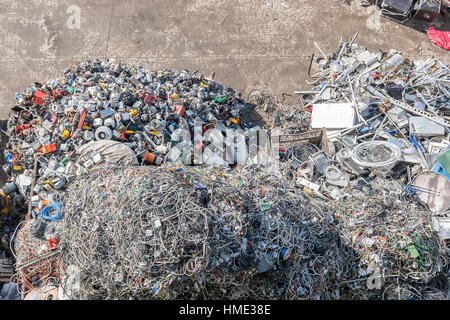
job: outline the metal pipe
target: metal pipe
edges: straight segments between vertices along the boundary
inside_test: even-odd
[[[345,135],[358,128],[365,124],[364,123],[360,123],[350,128],[343,129],[339,131],[333,133],[329,135],[328,136],[329,139],[336,138]],[[380,113],[376,115],[365,121],[369,122],[377,118],[383,114],[381,113]]]
[[[57,254],[60,250],[60,248],[57,248],[55,249],[49,253],[43,255],[35,259],[29,261],[17,267],[16,270],[18,271],[26,267],[42,260],[48,258]]]
[[[387,119],[387,117],[385,116],[382,121],[375,133],[371,140],[372,141],[377,137],[380,131],[384,125],[384,124]]]
[[[316,47],[324,57],[328,62],[328,57],[326,55],[315,41],[314,44]]]

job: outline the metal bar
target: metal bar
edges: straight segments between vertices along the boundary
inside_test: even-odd
[[[370,86],[364,86],[363,89],[373,95],[381,99],[386,100],[394,105],[398,106],[405,110],[414,114],[416,114],[428,119],[434,122],[445,126],[450,127],[450,122],[440,118],[431,115],[426,112],[416,108],[410,106],[392,98],[382,93],[374,88]]]
[[[18,271],[24,268],[25,267],[29,266],[44,259],[51,257],[59,253],[60,249],[58,248],[57,248],[51,252],[37,258],[27,262],[17,267],[16,270]]]
[[[324,57],[328,62],[328,57],[326,55],[315,41],[314,44],[316,47]]]
[[[360,123],[350,128],[343,129],[337,132],[335,132],[329,135],[328,136],[329,139],[336,138],[345,135],[358,128],[365,124],[364,123]],[[383,114],[381,112],[373,117],[365,121],[369,122],[377,118]]]
[[[30,192],[28,207],[27,215],[31,215],[32,207],[32,203],[31,198],[32,198],[34,194],[34,190],[36,183],[37,172],[38,162],[37,160],[39,156],[43,154],[44,153],[35,153],[34,165],[33,172],[33,179]]]
[[[385,116],[382,121],[375,133],[371,140],[372,141],[377,137],[380,131],[384,125],[384,124],[387,119],[387,117]]]

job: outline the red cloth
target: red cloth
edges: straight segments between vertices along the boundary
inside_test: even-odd
[[[442,31],[436,30],[432,27],[430,27],[427,31],[427,33],[431,41],[438,46],[447,50],[450,50],[450,31]]]

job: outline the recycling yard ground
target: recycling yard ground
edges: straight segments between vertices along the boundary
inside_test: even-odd
[[[35,81],[45,81],[71,64],[84,58],[116,58],[122,62],[147,64],[153,69],[186,68],[208,74],[214,70],[219,82],[246,93],[255,88],[260,88],[278,96],[284,93],[292,94],[302,86],[306,88],[307,70],[310,55],[317,52],[313,44],[315,40],[327,54],[335,48],[341,36],[348,40],[355,32],[359,32],[357,42],[373,51],[396,49],[414,58],[437,56],[444,62],[448,62],[448,53],[432,44],[426,35],[378,16],[373,10],[361,7],[356,0],[349,7],[340,0],[318,0],[286,1],[236,0],[223,1],[215,0],[172,1],[152,0],[101,0],[97,1],[79,0],[64,1],[56,0],[40,0],[28,1],[0,0],[1,11],[0,16],[0,119],[7,119],[10,109],[14,104],[13,95]],[[80,9],[80,29],[74,23],[75,5]]]

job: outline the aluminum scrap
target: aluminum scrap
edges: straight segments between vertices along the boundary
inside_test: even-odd
[[[22,92],[15,95],[16,105],[13,109],[16,113],[10,117],[7,124],[7,134],[9,138],[5,151],[6,164],[3,168],[7,174],[16,177],[21,175],[29,177],[34,167],[34,155],[40,155],[39,162],[49,170],[37,172],[40,178],[35,189],[59,190],[92,165],[92,160],[73,166],[77,159],[79,148],[92,141],[112,140],[123,143],[132,149],[140,161],[158,165],[165,161],[173,162],[178,159],[177,154],[170,152],[172,148],[182,141],[176,129],[186,129],[193,136],[194,123],[201,123],[203,132],[216,127],[220,130],[242,128],[240,122],[240,113],[245,104],[239,93],[216,82],[213,78],[202,75],[196,72],[168,70],[153,71],[143,66],[126,66],[111,59],[104,61],[93,59],[74,64],[64,70],[63,76],[49,79],[46,83],[34,83]],[[22,183],[21,194],[26,197],[30,192],[30,185]]]

